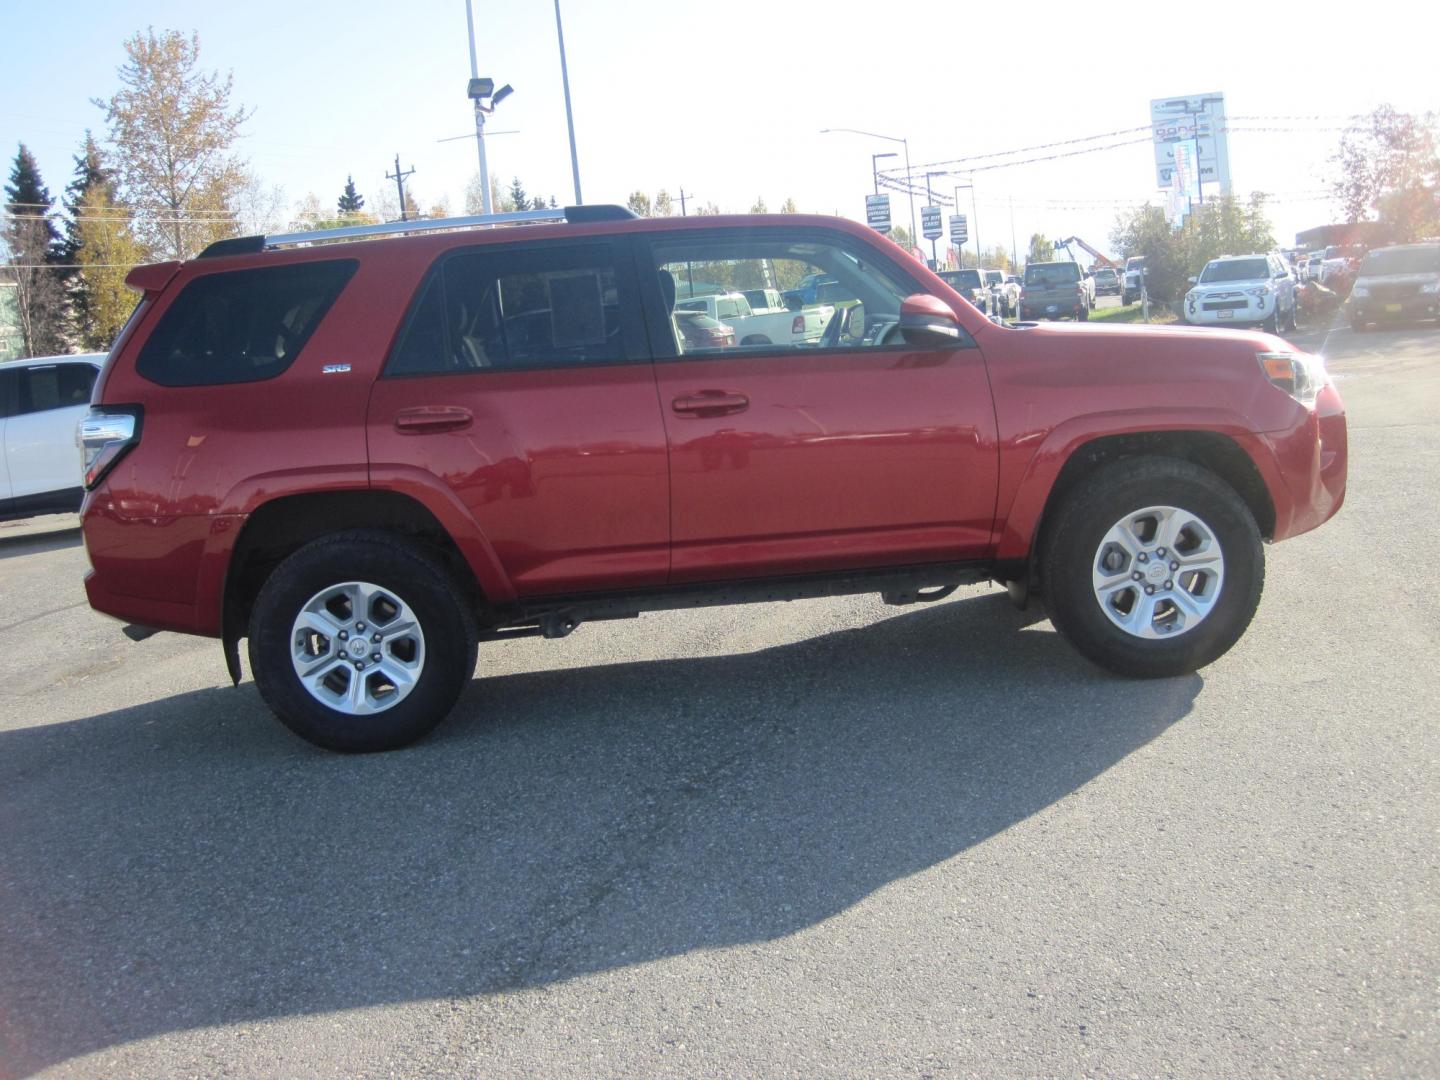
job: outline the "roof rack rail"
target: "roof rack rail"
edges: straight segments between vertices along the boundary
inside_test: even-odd
[[[566,222],[574,224],[633,219],[637,216],[626,207],[607,203],[559,208],[353,226],[273,235],[237,237],[213,242],[200,253],[200,258],[257,253],[275,248],[379,236],[400,235],[503,225],[556,222]]]

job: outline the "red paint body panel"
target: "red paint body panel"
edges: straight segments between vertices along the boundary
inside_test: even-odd
[[[375,486],[386,487],[394,475],[407,470],[441,478],[495,554],[509,593],[523,595],[664,585],[669,565],[668,474],[664,431],[657,402],[653,366],[647,362],[582,369],[501,371],[381,380],[374,388],[370,409],[370,453]],[[468,409],[474,420],[464,429],[427,434],[401,433],[394,424],[400,410],[446,406]]]
[[[95,391],[98,403],[144,407],[143,438],[86,500],[82,523],[95,572],[85,582],[93,607],[130,622],[218,635],[230,555],[248,516],[271,499],[308,493],[379,488],[416,499],[446,528],[489,599],[504,603],[519,597],[934,561],[1026,558],[1054,479],[1070,455],[1091,439],[1129,432],[1202,430],[1229,436],[1253,461],[1276,507],[1276,540],[1316,527],[1338,509],[1345,493],[1346,445],[1344,409],[1332,385],[1307,409],[1263,379],[1254,354],[1281,344],[1259,333],[1063,324],[1017,329],[997,326],[888,240],[841,218],[706,217],[468,231],[202,260],[137,276],[164,289],[150,295],[113,351]],[[796,226],[845,232],[897,264],[950,309],[979,347],[946,351],[838,351],[380,380],[378,375],[414,292],[434,258],[455,247],[732,227],[750,230]],[[289,369],[268,381],[216,387],[163,388],[135,373],[136,354],[185,283],[198,276],[261,265],[339,258],[360,262],[351,281]],[[730,394],[720,408],[675,412],[673,401],[710,392]],[[470,422],[448,423],[454,409],[469,410]],[[401,423],[401,411],[429,410]]]
[[[972,348],[949,351],[868,351],[705,358],[658,365],[657,377],[670,440],[674,583],[985,557],[993,522],[996,480],[995,424],[983,357]],[[722,389],[749,401],[741,411],[713,417],[677,411],[674,402]]]

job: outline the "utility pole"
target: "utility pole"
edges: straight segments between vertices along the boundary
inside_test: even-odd
[[[682,186],[679,191],[679,197],[682,208],[682,217],[687,216],[686,207],[687,196]]]
[[[405,180],[415,172],[413,166],[408,170],[402,172],[400,168],[400,160],[397,152],[395,159],[395,174],[386,173],[386,178],[395,180],[397,185],[397,193],[399,201],[400,212],[402,221],[409,221],[406,206],[404,186]]]

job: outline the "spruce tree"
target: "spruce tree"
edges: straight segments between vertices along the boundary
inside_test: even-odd
[[[60,258],[60,234],[54,223],[53,199],[42,180],[34,157],[22,142],[19,147],[5,191],[7,218],[4,227],[5,246],[8,252],[7,270],[15,285],[15,306],[21,333],[23,351],[26,356],[48,355],[62,351],[67,337],[65,291],[60,272],[53,266]]]
[[[343,191],[337,202],[337,208],[340,215],[359,213],[363,208],[365,199],[356,192],[352,176],[347,175],[347,181]]]
[[[81,252],[85,242],[86,225],[109,224],[90,220],[102,216],[118,216],[121,209],[115,205],[114,175],[104,166],[99,145],[87,129],[81,153],[74,157],[75,171],[62,200],[66,215],[64,234],[59,246],[60,260],[64,265],[59,274],[67,286],[75,327],[82,342],[88,349],[98,339],[94,329],[93,281],[80,268]],[[123,214],[116,223],[124,224]]]
[[[43,224],[36,224],[33,229],[42,235],[47,261],[59,261],[61,236],[53,220],[54,200],[41,178],[36,159],[22,142],[18,149],[6,189],[6,209],[12,217],[11,225],[15,226],[15,220],[23,217],[42,219]]]

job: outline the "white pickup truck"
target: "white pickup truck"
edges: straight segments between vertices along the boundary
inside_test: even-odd
[[[675,301],[675,310],[700,312],[734,328],[738,345],[791,344],[818,341],[835,310],[831,305],[816,305],[793,311],[779,303],[776,307],[756,309],[742,292],[704,294],[680,298]],[[765,290],[768,298],[778,302],[781,297],[773,290]]]

